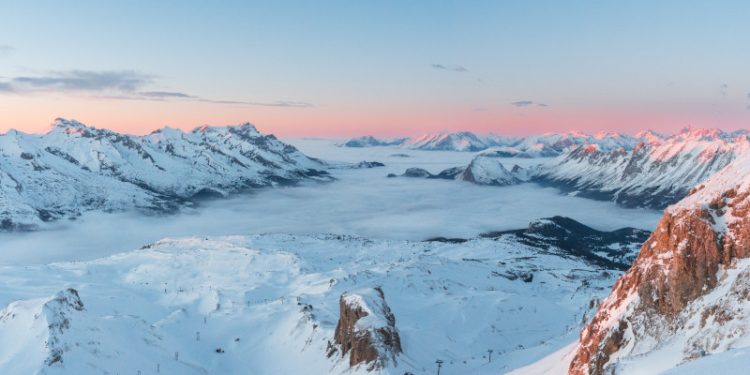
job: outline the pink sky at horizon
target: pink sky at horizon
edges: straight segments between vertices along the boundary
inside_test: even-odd
[[[477,133],[494,133],[504,135],[524,135],[577,130],[589,133],[612,131],[632,134],[649,129],[665,133],[672,133],[686,127],[734,130],[746,127],[747,111],[729,111],[713,112],[673,107],[673,113],[665,113],[665,108],[635,111],[620,108],[592,110],[545,107],[515,108],[438,108],[427,106],[420,108],[335,108],[324,106],[306,108],[219,106],[203,103],[169,102],[150,102],[102,100],[88,101],[64,100],[47,101],[43,110],[34,105],[34,101],[17,100],[0,103],[0,131],[4,132],[11,129],[32,133],[44,133],[56,117],[78,120],[89,126],[105,128],[124,133],[141,135],[166,126],[189,130],[202,125],[233,125],[248,122],[253,123],[260,131],[283,137],[349,137],[367,135],[386,137],[407,136],[444,131],[471,131]]]
[[[464,130],[505,135],[521,135],[574,130],[586,132],[615,131],[633,134],[648,129],[669,134],[686,127],[734,130],[750,124],[750,50],[741,47],[750,43],[750,4],[733,1],[726,4],[672,0],[656,2],[567,2],[445,1],[438,5],[428,1],[316,2],[297,0],[266,2],[238,1],[220,5],[205,1],[163,2],[96,2],[76,7],[59,2],[44,0],[38,2],[16,2],[7,8],[0,30],[0,133],[13,128],[27,132],[45,132],[56,117],[75,119],[88,125],[133,134],[145,134],[167,125],[187,130],[203,125],[226,125],[252,122],[263,132],[288,137],[412,136],[431,132]]]

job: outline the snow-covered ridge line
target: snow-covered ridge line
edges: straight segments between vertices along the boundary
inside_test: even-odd
[[[492,185],[501,186],[532,182],[561,189],[565,192],[592,199],[613,201],[626,207],[639,207],[661,209],[687,196],[689,191],[735,160],[750,159],[750,138],[746,131],[724,132],[714,129],[686,129],[676,135],[668,137],[651,133],[638,133],[645,141],[628,150],[623,147],[612,149],[595,144],[584,144],[575,146],[561,156],[525,168],[508,163],[508,157],[515,156],[501,149],[493,148],[479,152],[468,165],[450,168],[433,175],[427,171],[410,167],[403,176],[462,180],[482,185]]]
[[[90,127],[74,120],[56,119],[47,134],[28,134],[12,130],[0,136],[0,230],[33,229],[46,221],[74,217],[88,210],[116,211],[134,209],[150,211],[174,211],[182,204],[209,197],[221,197],[250,188],[289,184],[309,179],[326,180],[330,178],[326,172],[319,170],[325,167],[324,163],[303,154],[294,147],[280,141],[272,135],[261,134],[249,123],[236,126],[211,127],[203,126],[187,132],[171,128],[163,128],[144,136],[127,135],[108,130]]]
[[[363,147],[394,146],[406,149],[426,150],[461,151],[475,152],[490,149],[503,153],[509,157],[520,157],[524,158],[556,156],[574,147],[584,144],[596,144],[605,149],[632,148],[643,139],[623,134],[611,132],[591,135],[575,131],[560,133],[548,133],[540,135],[522,137],[512,136],[503,136],[492,134],[481,135],[466,131],[460,132],[439,132],[404,138],[382,139],[371,136],[365,136],[350,139],[339,145],[343,147]]]
[[[586,197],[597,199],[612,200],[627,207],[663,208],[678,201],[687,195],[690,189],[704,181],[737,159],[749,157],[750,139],[746,131],[724,132],[714,129],[686,129],[673,136],[641,143],[631,150],[603,150],[594,145],[573,149],[540,171],[533,179],[546,184],[550,184]]]

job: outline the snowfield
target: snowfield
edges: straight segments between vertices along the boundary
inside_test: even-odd
[[[436,358],[444,361],[442,374],[497,374],[529,363],[575,340],[592,299],[606,295],[618,272],[594,267],[576,258],[545,252],[508,240],[477,239],[462,243],[391,241],[332,235],[301,236],[287,235],[256,235],[212,238],[165,239],[141,249],[87,262],[71,262],[37,266],[4,266],[0,271],[0,302],[6,306],[0,313],[0,373],[203,374],[367,373],[364,366],[349,369],[347,358],[325,355],[338,319],[338,299],[344,292],[380,286],[396,320],[403,352],[379,374],[434,374]],[[510,277],[519,272],[533,275],[532,280]]]

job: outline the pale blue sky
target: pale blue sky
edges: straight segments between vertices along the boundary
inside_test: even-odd
[[[669,131],[685,125],[743,128],[750,119],[750,49],[750,2],[730,1],[423,1],[0,1],[0,97],[0,126],[37,130],[56,116],[77,117],[96,125],[140,132],[169,123],[187,127],[203,123],[252,121],[269,130],[286,134],[349,134],[364,132],[389,134],[464,128],[512,133],[580,128],[584,130],[637,130],[647,127]]]

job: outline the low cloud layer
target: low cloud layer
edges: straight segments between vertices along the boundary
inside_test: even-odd
[[[435,69],[448,71],[459,72],[469,72],[467,71],[469,70],[464,67],[459,65],[449,66],[441,64],[436,63],[432,63],[434,64],[431,64],[431,67]]]
[[[11,81],[6,83],[11,84],[14,90],[22,92],[45,91],[88,91],[93,92],[108,91],[131,92],[138,90],[147,85],[153,83],[153,77],[133,71],[106,71],[98,72],[90,71],[75,70],[66,72],[53,72],[47,75],[35,76],[22,76],[14,77]]]
[[[510,104],[516,107],[527,107],[535,105],[535,102],[530,100],[523,100],[519,101],[511,102]],[[548,107],[548,105],[544,103],[536,103],[536,106],[541,107]]]
[[[8,45],[4,45],[0,44],[0,56],[8,55],[8,54],[12,53],[14,49],[12,46]]]
[[[527,107],[533,105],[534,102],[529,100],[522,100],[520,101],[516,101],[511,103],[511,105],[518,107]]]
[[[270,188],[224,200],[208,202],[196,209],[186,209],[180,214],[169,216],[145,216],[133,213],[105,214],[101,213],[87,214],[74,221],[63,221],[51,224],[55,230],[27,233],[0,233],[0,264],[33,262],[48,263],[53,261],[96,258],[120,251],[132,250],[165,237],[237,235],[250,235],[256,233],[285,233],[302,234],[325,233],[345,234],[376,238],[419,241],[433,237],[473,237],[488,231],[526,228],[531,220],[563,214],[598,229],[611,230],[629,226],[652,230],[661,215],[658,210],[623,209],[612,202],[597,201],[561,194],[558,190],[530,184],[504,187],[482,186],[457,181],[384,177],[389,173],[402,173],[408,167],[424,167],[434,174],[445,168],[469,164],[473,154],[456,152],[409,151],[410,158],[393,157],[394,149],[349,149],[337,147],[329,140],[296,140],[293,144],[310,156],[350,162],[377,160],[387,164],[382,168],[334,171],[335,182],[286,188]],[[517,163],[527,166],[537,163],[536,159],[510,159],[507,168]]]
[[[134,100],[155,101],[184,100],[208,103],[252,106],[305,108],[315,106],[309,102],[281,100],[267,102],[211,99],[177,91],[161,91],[147,90],[151,86],[156,84],[156,77],[131,70],[113,71],[98,71],[72,70],[50,72],[46,74],[31,76],[18,76],[4,79],[0,78],[0,93],[32,94],[37,93],[68,93],[91,96],[96,98],[116,100]]]

